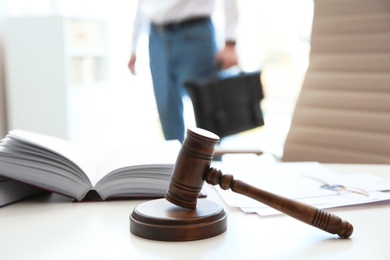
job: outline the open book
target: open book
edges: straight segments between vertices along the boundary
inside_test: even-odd
[[[102,200],[128,198],[154,198],[163,197],[168,187],[176,158],[181,146],[178,141],[168,141],[159,143],[150,147],[122,147],[103,155],[98,155],[69,141],[49,136],[22,130],[11,130],[0,143],[0,175],[18,181],[70,197],[78,201],[98,198]]]

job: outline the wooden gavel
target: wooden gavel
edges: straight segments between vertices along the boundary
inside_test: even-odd
[[[180,207],[192,209],[196,208],[198,197],[205,181],[211,185],[215,185],[219,184],[222,189],[226,190],[230,189],[235,192],[249,197],[258,201],[296,219],[330,233],[338,235],[343,238],[347,238],[351,236],[353,232],[353,226],[348,222],[335,215],[324,211],[312,206],[265,191],[235,179],[232,175],[223,175],[221,171],[210,167],[214,153],[215,147],[219,140],[218,136],[208,131],[197,128],[187,129],[187,136],[179,153],[168,190],[165,197],[168,201]]]

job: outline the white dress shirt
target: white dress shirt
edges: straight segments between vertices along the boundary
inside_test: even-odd
[[[179,22],[194,17],[212,16],[215,8],[215,0],[139,0],[135,17],[134,22],[131,51],[135,52],[137,45],[138,39],[144,25],[148,25],[149,23],[162,24],[174,22]],[[225,40],[236,41],[236,28],[238,17],[238,12],[236,2],[236,0],[224,0],[225,28],[224,34],[225,36]]]

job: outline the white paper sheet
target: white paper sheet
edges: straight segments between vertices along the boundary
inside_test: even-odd
[[[390,178],[382,178],[368,173],[342,174],[335,172],[316,162],[282,163],[277,163],[265,164],[252,161],[244,166],[225,163],[215,163],[211,166],[221,169],[226,174],[232,174],[235,178],[240,180],[257,188],[279,195],[306,203],[322,209],[361,204],[390,200],[390,193],[381,192],[390,190]],[[225,202],[230,206],[241,208],[245,212],[256,213],[263,216],[283,213],[281,213],[257,201],[231,191],[226,191],[217,187],[216,189]],[[338,191],[326,189],[322,186],[326,184],[333,185],[341,185],[347,189]],[[359,193],[351,192],[352,190],[356,192],[363,192]]]

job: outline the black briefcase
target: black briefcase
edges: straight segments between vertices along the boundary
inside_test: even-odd
[[[188,94],[192,102],[197,126],[210,131],[221,137],[224,137],[255,128],[264,125],[264,122],[260,102],[264,98],[260,76],[260,71],[248,73],[242,72],[233,75],[215,76],[207,79],[194,81],[187,81],[185,84]]]

